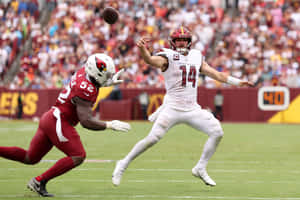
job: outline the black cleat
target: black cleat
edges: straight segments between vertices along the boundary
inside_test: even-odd
[[[46,187],[46,181],[42,180],[41,182],[38,181],[34,178],[33,178],[28,182],[27,186],[30,190],[39,194],[40,196],[45,197],[53,197],[54,195],[47,192]]]

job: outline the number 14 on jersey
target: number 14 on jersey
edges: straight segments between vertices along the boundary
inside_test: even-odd
[[[196,74],[197,76],[196,68],[195,66],[191,66],[190,65],[189,70],[187,73],[187,69],[186,65],[182,65],[181,64],[180,69],[182,72],[182,86],[185,87],[186,87],[187,83],[187,81],[192,83],[192,87],[195,87],[196,83]]]

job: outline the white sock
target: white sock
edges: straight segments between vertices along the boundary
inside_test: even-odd
[[[221,139],[221,137],[214,137],[212,136],[208,138],[204,146],[202,154],[199,161],[198,162],[196,166],[197,168],[201,169],[205,169],[209,160],[215,152],[218,145]]]

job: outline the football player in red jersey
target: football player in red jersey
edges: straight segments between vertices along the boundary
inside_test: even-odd
[[[31,179],[28,184],[28,188],[44,197],[50,197],[54,195],[48,193],[46,189],[46,183],[50,180],[67,172],[73,168],[79,165],[84,161],[86,154],[79,135],[74,127],[80,122],[83,127],[92,130],[99,130],[112,129],[118,131],[126,131],[130,130],[130,124],[116,120],[107,122],[101,121],[92,116],[92,107],[96,100],[99,88],[105,86],[120,84],[123,80],[118,79],[123,70],[115,73],[115,66],[112,59],[108,56],[104,54],[93,54],[88,59],[84,67],[78,70],[76,74],[72,77],[70,82],[62,91],[59,95],[54,106],[42,116],[36,133],[31,142],[28,151],[18,147],[0,147],[0,156],[4,158],[20,162],[26,164],[36,164],[55,146],[67,155],[59,160],[49,169],[40,175]]]

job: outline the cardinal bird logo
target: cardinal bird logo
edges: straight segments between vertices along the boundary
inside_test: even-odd
[[[100,59],[96,57],[95,58],[95,62],[97,67],[100,72],[107,71],[106,64],[105,62],[104,62]]]

